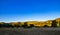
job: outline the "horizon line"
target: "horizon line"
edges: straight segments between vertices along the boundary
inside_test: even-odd
[[[33,21],[42,22],[50,20],[54,20],[59,18],[54,18],[56,19],[52,19],[42,20],[31,20],[19,21],[0,21],[1,22],[9,23],[12,22],[26,22]]]

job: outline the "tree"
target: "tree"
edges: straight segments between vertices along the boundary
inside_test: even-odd
[[[24,22],[24,26],[23,24],[22,27],[27,28],[28,27],[27,22]]]
[[[22,27],[20,26],[21,22],[18,22],[17,27]]]
[[[33,27],[35,26],[32,24],[30,24],[30,28]]]
[[[52,23],[52,27],[57,27],[57,23],[56,20],[53,20]]]
[[[13,27],[11,28],[15,27],[10,23],[9,22],[9,27]]]
[[[2,24],[0,24],[0,29],[2,26]]]
[[[4,22],[3,27],[9,27],[9,23],[5,23]]]

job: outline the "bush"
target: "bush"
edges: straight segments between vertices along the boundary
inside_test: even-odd
[[[44,27],[48,27],[50,26],[44,25]]]

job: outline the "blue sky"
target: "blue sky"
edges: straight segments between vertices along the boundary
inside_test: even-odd
[[[60,16],[60,0],[0,0],[0,23],[1,21],[4,22],[8,22],[21,21],[42,21],[52,19],[59,18]]]

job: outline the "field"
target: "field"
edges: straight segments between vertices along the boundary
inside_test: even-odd
[[[60,28],[0,28],[0,35],[60,35]]]

